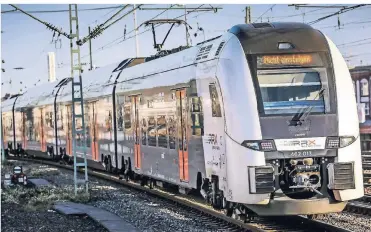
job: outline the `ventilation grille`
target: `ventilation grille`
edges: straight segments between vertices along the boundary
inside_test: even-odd
[[[225,43],[224,41],[222,42],[221,42],[217,49],[217,52],[216,50],[215,56],[218,56],[220,52],[220,51]]]
[[[255,172],[256,188],[256,193],[269,193],[274,191],[274,185],[273,168],[271,167],[258,167],[260,168],[255,168]]]
[[[264,166],[260,167],[257,167],[249,168],[250,190],[250,192],[254,194],[261,194],[270,193],[274,191],[274,172],[273,167],[269,166]]]
[[[201,48],[198,53],[196,59],[196,61],[203,60],[201,59],[205,59],[207,58],[210,51],[213,45],[212,44],[207,46],[201,47]]]
[[[253,23],[252,25],[256,28],[272,28],[272,26],[268,23]]]
[[[355,188],[354,173],[354,167],[353,163],[336,163],[332,164],[329,164],[329,188],[332,189],[336,190],[353,189]]]

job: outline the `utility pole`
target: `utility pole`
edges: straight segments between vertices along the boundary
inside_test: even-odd
[[[90,62],[90,70],[93,70],[92,55],[92,47],[91,38],[89,38],[89,48]],[[90,36],[91,31],[91,27],[89,25],[88,30]]]
[[[77,4],[69,4],[69,11],[70,33],[69,37],[70,41],[71,70],[72,85],[72,106],[71,104],[72,112],[72,151],[74,159],[74,185],[75,197],[77,194],[77,184],[85,184],[86,194],[88,194],[88,172],[87,168],[86,145],[86,130],[84,116],[84,105],[82,83],[82,78],[81,74],[82,68],[81,63],[80,46],[77,45],[77,41],[79,41],[79,32],[78,15]],[[77,163],[77,138],[78,134],[82,141],[82,151],[78,152],[82,155],[83,162]],[[84,167],[85,175],[85,179],[77,179],[77,167]],[[81,122],[81,128],[77,128],[77,121]],[[77,64],[73,64],[75,59],[77,59]]]
[[[249,6],[245,8],[245,22],[246,24],[250,24],[251,22],[251,10],[250,6]]]
[[[136,57],[139,57],[139,49],[138,38],[137,33],[138,35],[137,21],[136,14],[136,10],[133,11],[134,21],[135,36],[136,50]],[[135,3],[133,6],[134,10],[136,7]]]

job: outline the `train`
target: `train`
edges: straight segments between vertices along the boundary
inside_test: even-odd
[[[194,46],[162,51],[153,56],[131,58],[97,69],[82,74],[83,84],[84,114],[86,137],[78,133],[72,139],[71,78],[62,79],[59,83],[46,83],[33,88],[21,95],[16,95],[2,103],[3,142],[7,152],[51,159],[73,161],[72,141],[76,140],[76,155],[80,160],[85,150],[89,167],[115,173],[126,179],[140,179],[144,185],[174,186],[183,194],[197,192],[216,209],[222,210],[229,216],[248,218],[252,216],[315,215],[342,211],[349,200],[362,197],[364,193],[363,184],[358,115],[354,91],[348,67],[336,45],[320,31],[304,23],[273,22],[235,25],[222,35],[202,42]],[[81,122],[77,122],[76,127],[81,129]]]

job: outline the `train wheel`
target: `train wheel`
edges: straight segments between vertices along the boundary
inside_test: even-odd
[[[154,180],[150,179],[149,182],[149,188],[152,189],[153,189],[154,185]]]
[[[142,175],[140,178],[140,184],[141,186],[145,186],[147,184],[146,177],[145,179]]]
[[[112,173],[113,169],[111,158],[111,156],[108,156],[108,166],[107,164],[108,168],[108,172],[111,173]]]

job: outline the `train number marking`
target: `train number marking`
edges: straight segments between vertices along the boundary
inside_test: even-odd
[[[311,156],[312,154],[312,152],[310,151],[294,151],[289,155],[294,156]]]

